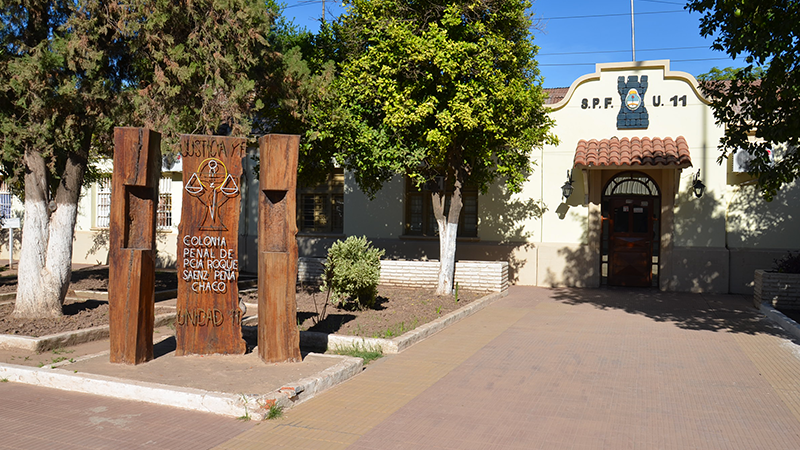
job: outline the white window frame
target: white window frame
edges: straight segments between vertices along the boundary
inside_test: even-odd
[[[164,231],[171,230],[173,226],[173,213],[172,190],[172,180],[171,176],[162,176],[159,181],[159,198],[157,210],[157,229]]]
[[[103,177],[96,182],[96,190],[95,199],[96,203],[95,220],[95,228],[109,228],[110,224],[111,196],[111,186],[112,180],[110,176],[108,177]]]

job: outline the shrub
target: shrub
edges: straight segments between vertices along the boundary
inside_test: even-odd
[[[776,272],[783,273],[800,274],[800,252],[792,255],[792,252],[788,252],[787,256],[783,257],[784,258],[774,260],[774,264],[773,269]]]
[[[351,236],[344,241],[338,240],[329,249],[325,267],[322,290],[330,290],[332,304],[346,307],[350,306],[360,309],[373,307],[375,301],[380,274],[380,258],[384,255],[384,251],[372,247],[370,242],[364,237]]]

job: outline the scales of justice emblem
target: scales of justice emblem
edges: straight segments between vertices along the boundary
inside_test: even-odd
[[[229,199],[237,196],[240,192],[239,187],[233,175],[228,173],[226,166],[221,160],[214,158],[207,158],[201,162],[186,184],[185,189],[189,195],[199,199],[206,207],[204,217],[199,230],[204,231],[227,231],[227,227],[221,222],[219,210]]]

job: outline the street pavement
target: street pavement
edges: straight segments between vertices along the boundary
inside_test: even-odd
[[[800,347],[760,314],[745,296],[665,293],[634,289],[549,289],[512,286],[508,296],[401,353],[381,359],[355,377],[287,411],[281,419],[255,423],[133,402],[126,402],[0,382],[0,448],[49,448],[400,449],[800,449]]]

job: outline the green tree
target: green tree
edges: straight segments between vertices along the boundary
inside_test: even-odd
[[[307,185],[313,185],[326,179],[335,166],[335,157],[338,140],[323,138],[330,136],[331,130],[321,128],[320,123],[333,123],[336,119],[336,112],[339,107],[332,86],[341,53],[331,27],[328,23],[323,23],[320,31],[316,34],[286,26],[281,27],[273,36],[272,42],[275,49],[282,55],[280,71],[283,82],[275,86],[274,101],[271,107],[264,111],[263,120],[278,132],[302,135],[298,165],[298,181]]]
[[[736,79],[738,73],[745,69],[741,68],[726,67],[721,69],[717,67],[713,67],[709,72],[698,75],[697,79],[702,82],[709,81],[727,81]],[[766,71],[766,67],[756,67],[752,69],[752,75],[758,78],[762,77]]]
[[[247,135],[261,124],[253,119],[260,114],[280,86],[280,78],[272,75],[280,66],[280,55],[273,50],[269,40],[275,31],[278,8],[272,0],[182,0],[132,0],[122,31],[129,42],[134,60],[134,85],[132,122],[159,131],[164,142],[163,150],[170,152],[174,150],[181,133]]]
[[[531,23],[528,0],[347,0],[347,11],[334,25],[334,37],[327,51],[339,62],[338,73],[325,92],[317,96],[308,113],[307,144],[326,157],[331,154],[353,174],[362,191],[372,196],[393,176],[408,176],[415,184],[433,186],[432,203],[438,227],[441,263],[437,292],[448,295],[452,290],[457,228],[462,206],[462,189],[469,184],[485,192],[491,182],[502,178],[511,191],[518,191],[534,167],[530,157],[534,147],[556,141],[550,130],[553,124],[544,107],[545,96],[534,57],[536,53],[529,30]]]
[[[117,97],[122,90],[130,62],[125,42],[118,40],[113,26],[119,16],[118,9],[95,2],[4,1],[0,2],[0,43],[0,142],[5,179],[24,197],[24,217],[22,246],[19,264],[15,315],[22,317],[60,316],[71,273],[72,238],[76,220],[78,199],[93,147],[109,145],[112,122],[120,107]]]
[[[720,161],[738,151],[745,151],[755,157],[750,166],[751,174],[758,176],[758,184],[765,199],[771,200],[783,185],[794,181],[800,173],[800,153],[797,149],[800,136],[800,63],[800,1],[794,0],[692,0],[687,5],[687,9],[703,14],[700,25],[701,36],[714,36],[712,48],[725,52],[735,59],[742,57],[747,65],[724,79],[729,82],[704,82],[703,88],[712,101],[716,121],[725,126],[725,134],[720,143],[721,156]],[[756,139],[750,139],[754,132]]]
[[[0,145],[5,178],[24,195],[25,210],[15,315],[22,317],[60,316],[71,274],[72,244],[80,190],[94,154],[102,149],[110,153],[113,126],[147,126],[163,133],[167,151],[179,133],[250,132],[254,112],[264,106],[263,97],[275,82],[268,71],[277,64],[277,57],[268,44],[275,13],[274,4],[251,0],[204,0],[194,1],[134,0],[126,3],[91,0],[30,2],[0,0]]]

